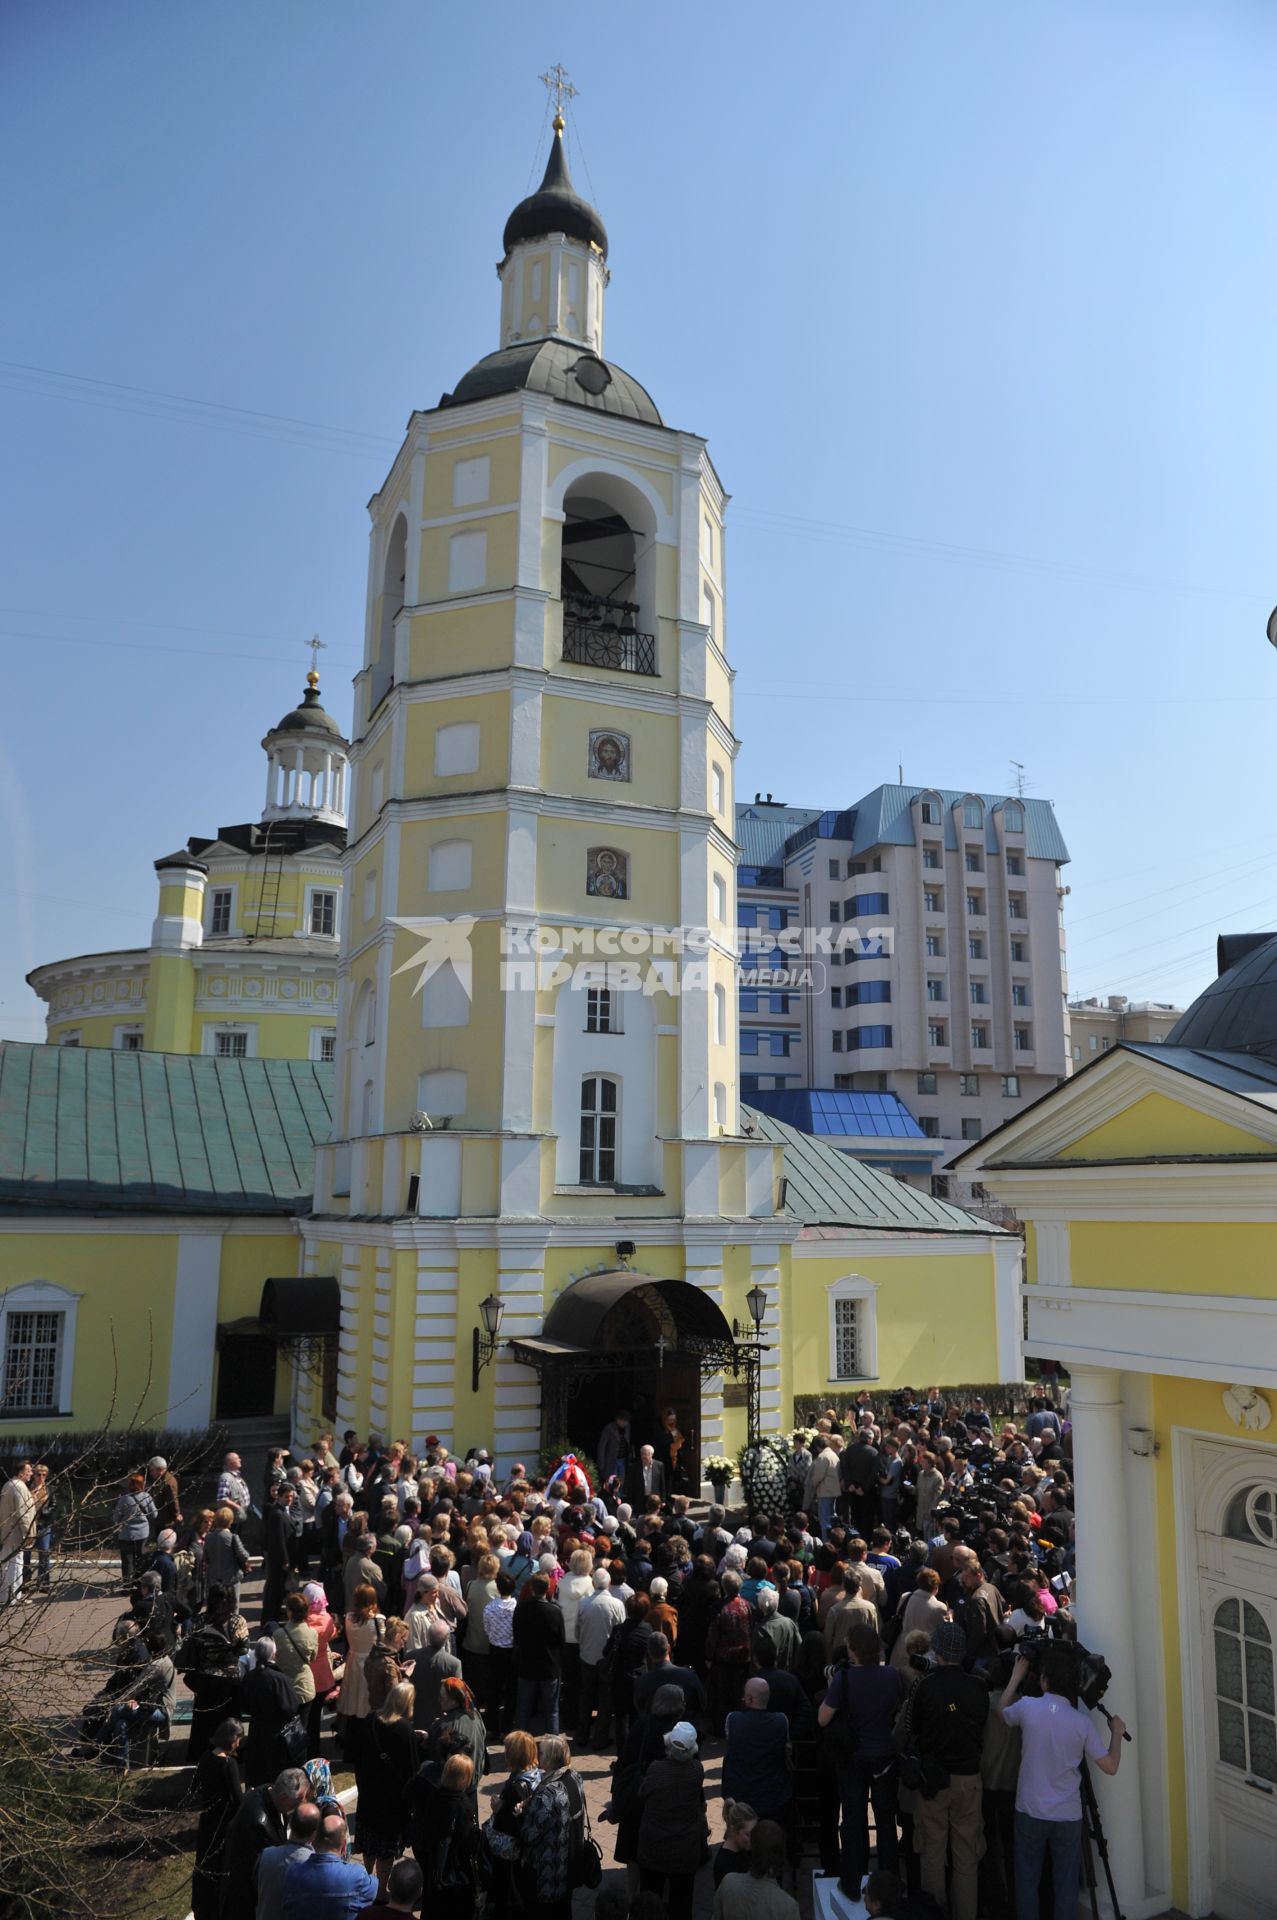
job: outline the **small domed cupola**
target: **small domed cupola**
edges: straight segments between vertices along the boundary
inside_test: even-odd
[[[263,821],[279,819],[317,820],[345,826],[348,746],[337,722],[323,708],[318,690],[319,675],[313,668],[307,676],[307,688],[299,705],[285,714],[261,741],[268,758],[268,779]]]
[[[564,120],[556,114],[551,150],[543,178],[537,190],[518,204],[509,216],[504,229],[503,246],[507,255],[518,242],[540,239],[555,233],[596,247],[605,260],[609,249],[606,229],[598,212],[577,193],[570,177],[563,140]]]
[[[577,192],[570,177],[564,146],[564,118],[556,111],[550,154],[540,187],[512,210],[503,233],[504,256],[497,269],[502,284],[501,349],[536,341],[563,341],[596,356],[602,355],[604,294],[608,283],[606,227],[597,211]]]

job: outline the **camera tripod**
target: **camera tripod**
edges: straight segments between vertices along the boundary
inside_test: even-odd
[[[1097,1853],[1104,1872],[1114,1920],[1125,1920],[1118,1899],[1110,1863],[1107,1840],[1104,1832],[1094,1786],[1085,1756],[1080,1764],[1083,1814],[1083,1840],[1082,1844],[1083,1876],[1093,1920],[1099,1920],[1098,1887],[1095,1859]]]

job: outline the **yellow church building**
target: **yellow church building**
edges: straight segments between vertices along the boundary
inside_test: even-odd
[[[1096,1782],[1126,1920],[1175,1909],[1225,1920],[1257,1920],[1274,1912],[1277,1867],[1277,1228],[1277,936],[1221,940],[1221,973],[1161,1044],[1121,1044],[969,1151],[959,1164],[1027,1222],[1027,1351],[1068,1368],[1077,1492],[1077,1610],[1083,1640],[1106,1657],[1114,1674],[1108,1705],[1127,1720],[1135,1738],[1116,1777]]]
[[[47,1007],[47,1036],[53,1045],[235,1057],[330,1061],[336,1056],[337,964],[342,921],[348,749],[337,722],[322,707],[313,670],[302,700],[261,741],[268,763],[265,807],[260,820],[222,827],[212,839],[197,837],[155,863],[159,899],[148,948],[89,953],[43,964],[27,978]]]
[[[702,438],[667,425],[644,387],[603,353],[608,235],[572,186],[557,121],[544,181],[505,224],[498,342],[433,409],[417,412],[373,502],[367,625],[348,753],[350,824],[337,886],[348,749],[313,694],[265,741],[274,771],[264,820],[160,862],[161,910],[146,972],[142,1052],[113,1051],[114,1020],[72,962],[35,976],[55,1015],[49,1039],[83,1044],[0,1051],[0,1334],[5,1362],[0,1424],[13,1432],[115,1418],[105,1354],[144,1324],[155,1363],[143,1410],[184,1425],[233,1413],[286,1415],[302,1440],[323,1422],[463,1448],[495,1439],[499,1467],[568,1438],[589,1450],[618,1404],[630,1406],[641,1436],[672,1405],[687,1442],[680,1468],[697,1484],[703,1458],[792,1425],[795,1399],[1021,1378],[1018,1238],[738,1104],[734,693],[726,630],[725,494]],[[273,1011],[331,983],[315,941],[339,947],[336,1046],[310,1054],[308,1011],[265,1027],[267,967],[276,967]],[[261,1019],[255,1046],[218,1043],[231,1020]],[[316,891],[333,897],[333,923],[314,932]]]

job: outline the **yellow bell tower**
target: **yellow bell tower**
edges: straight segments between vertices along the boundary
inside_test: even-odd
[[[608,1251],[620,1232],[722,1298],[721,1217],[772,1223],[775,1150],[740,1136],[737,1110],[732,685],[725,644],[724,493],[702,438],[667,426],[647,390],[603,353],[608,237],[600,216],[572,186],[558,113],[545,177],[504,226],[499,344],[431,408],[414,414],[386,482],[373,499],[365,663],[356,680],[339,1047],[339,1110],[333,1145],[320,1154],[314,1220],[306,1229],[312,1270],[340,1258],[345,1312],[339,1417],[408,1429],[451,1427],[462,1330],[492,1285],[508,1309],[502,1333],[535,1332],[555,1291],[582,1263],[554,1247]],[[536,1439],[535,1385],[525,1366],[497,1363],[496,1398],[518,1412],[512,1445]],[[694,1218],[707,1257],[686,1258],[684,1223]]]

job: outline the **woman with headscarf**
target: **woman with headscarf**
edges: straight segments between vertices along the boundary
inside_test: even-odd
[[[664,1735],[662,1755],[651,1762],[639,1787],[641,1814],[638,1832],[637,1854],[642,1892],[653,1892],[665,1901],[668,1920],[691,1920],[696,1870],[706,1855],[708,1837],[703,1768],[698,1757],[696,1732],[691,1723],[681,1719]]]
[[[635,1862],[642,1814],[641,1787],[648,1769],[663,1754],[665,1736],[685,1717],[686,1705],[682,1688],[671,1682],[657,1688],[649,1710],[636,1716],[623,1743],[618,1743],[618,1758],[612,1769],[611,1814],[617,1826],[613,1857],[620,1865]]]
[[[338,1625],[329,1611],[325,1590],[318,1581],[306,1582],[301,1591],[307,1605],[306,1624],[316,1636],[316,1651],[311,1663],[314,1693],[308,1716],[308,1745],[312,1753],[317,1752],[320,1744],[323,1707],[337,1687],[337,1678],[333,1670],[331,1649],[339,1633]]]
[[[240,1705],[249,1719],[249,1732],[244,1748],[243,1761],[246,1783],[252,1787],[266,1784],[295,1762],[282,1741],[283,1728],[301,1711],[301,1702],[293,1682],[275,1668],[276,1648],[273,1639],[262,1637],[253,1644],[254,1665],[240,1683]]]

